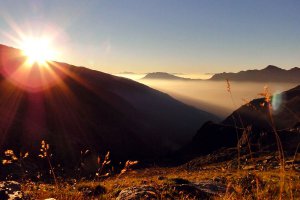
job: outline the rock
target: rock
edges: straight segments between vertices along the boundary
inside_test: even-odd
[[[21,191],[21,187],[20,183],[19,183],[15,181],[4,181],[0,182],[0,199],[3,200],[19,200],[23,199],[23,193]]]
[[[227,180],[225,177],[215,177],[214,176],[213,181],[224,184],[228,181]]]
[[[267,160],[269,160],[275,158],[272,156],[268,156],[264,158]]]
[[[172,179],[168,179],[168,182],[176,184],[187,184],[191,183],[187,180],[180,178],[170,178]]]
[[[227,189],[226,185],[223,184],[215,181],[209,180],[199,182],[195,183],[188,182],[190,183],[179,184],[167,185],[162,189],[165,191],[172,191],[172,192],[171,196],[176,199],[178,198],[191,199],[212,199],[212,198],[217,196],[221,197],[222,195],[226,193],[226,189]]]
[[[205,191],[202,190],[195,185],[193,184],[181,184],[179,185],[172,185],[174,186],[164,188],[165,191],[172,191],[170,196],[174,199],[184,198],[185,199],[211,199],[212,195],[211,195]]]
[[[199,189],[211,195],[218,196],[222,195],[222,194],[226,193],[227,187],[226,185],[219,182],[208,180],[204,181],[202,181],[194,184],[197,185],[198,189]]]
[[[255,166],[253,165],[246,165],[248,166],[244,166],[243,169],[246,170],[251,170],[255,169]]]
[[[95,186],[82,186],[78,187],[78,191],[80,191],[86,196],[98,196],[102,194],[105,194],[106,192],[106,191],[105,187],[101,186],[102,185],[99,185]]]
[[[160,180],[165,180],[167,178],[163,176],[158,176],[157,179]]]
[[[102,186],[99,185],[95,187],[94,191],[94,195],[99,196],[97,195],[105,194],[106,193],[106,189]]]
[[[211,199],[215,197],[220,197],[226,193],[227,186],[223,184],[215,181],[206,180],[208,181],[203,181],[195,183],[190,182],[184,179],[177,178],[175,179],[170,179],[163,185],[158,188],[155,188],[151,186],[146,185],[135,187],[130,187],[123,190],[119,193],[117,200],[128,200],[147,199],[151,200],[152,199],[206,199]]]
[[[265,160],[263,160],[263,164],[265,164],[269,161],[267,159]]]
[[[157,190],[153,187],[152,186],[142,185],[143,186],[135,187],[130,187],[125,189],[121,191],[116,199],[119,200],[135,200],[144,199],[151,200],[158,199],[159,197]]]

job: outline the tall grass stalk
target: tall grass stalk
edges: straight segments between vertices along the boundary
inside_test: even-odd
[[[42,139],[41,146],[39,157],[40,157],[47,160],[48,164],[50,168],[50,171],[53,177],[56,187],[57,188],[59,187],[57,179],[50,159],[51,155],[49,151],[50,151],[50,145],[43,140]]]
[[[227,87],[227,91],[230,95],[231,100],[234,107],[234,110],[236,110],[236,113],[239,119],[240,123],[241,127],[242,125],[243,135],[246,134],[247,134],[247,141],[249,152],[251,157],[251,161],[253,161],[251,148],[250,146],[250,142],[248,136],[249,132],[245,132],[246,130],[242,119],[240,114],[237,109],[239,109],[238,108],[233,97],[233,95],[231,91],[231,85],[229,79],[226,79]],[[240,153],[241,143],[240,138],[238,133],[238,129],[236,119],[235,120],[234,115],[232,115],[232,116],[234,123],[236,131],[237,137],[237,144],[238,162],[238,171],[240,168]]]
[[[266,85],[264,88],[264,92],[260,94],[260,95],[264,96],[265,100],[265,101],[267,104],[267,110],[271,125],[272,129],[274,133],[278,150],[278,152],[280,163],[280,195],[279,199],[282,199],[282,195],[284,187],[285,175],[285,161],[283,148],[279,135],[277,131],[273,117],[272,111],[271,96],[269,89]]]

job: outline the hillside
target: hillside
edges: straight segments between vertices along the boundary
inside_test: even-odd
[[[232,81],[247,81],[268,82],[293,82],[300,83],[300,68],[296,67],[293,68],[288,70],[282,69],[278,67],[271,65],[270,65],[265,68],[260,70],[251,70],[241,71],[237,73],[224,73],[226,72],[216,74],[212,76],[212,78],[208,80],[220,81],[223,81],[227,79],[231,80]]]
[[[0,139],[0,151],[2,152],[7,149],[13,149],[17,151],[38,151],[41,139],[47,140],[53,148],[58,158],[68,164],[77,161],[81,150],[89,149],[96,153],[103,153],[110,150],[114,157],[119,159],[138,158],[147,158],[162,155],[179,147],[190,140],[199,126],[204,122],[210,119],[216,120],[215,116],[186,105],[163,93],[133,81],[90,69],[57,62],[49,62],[46,67],[41,67],[35,64],[31,67],[25,66],[25,58],[19,50],[0,45],[0,129],[2,133]]]
[[[299,123],[300,121],[300,106],[300,85],[285,92],[275,95],[271,98],[272,106],[276,110],[272,111],[272,120],[274,121],[274,125],[272,125],[267,105],[264,98],[255,99],[239,108],[220,123],[210,122],[212,121],[206,123],[199,129],[192,142],[187,145],[178,153],[187,159],[189,159],[201,155],[209,154],[222,148],[229,148],[236,147],[238,141],[237,136],[241,142],[241,147],[247,147],[248,143],[245,139],[245,133],[247,133],[248,140],[251,147],[252,151],[276,151],[276,141],[273,127],[275,127],[283,145],[283,149],[287,155],[293,155],[295,152],[300,141]],[[278,105],[275,105],[275,101],[282,102]],[[278,100],[282,97],[282,101]]]

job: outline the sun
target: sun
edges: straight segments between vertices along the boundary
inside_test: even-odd
[[[48,61],[50,61],[54,59],[56,54],[56,51],[52,48],[50,40],[49,40],[45,38],[28,38],[22,42],[21,48],[23,52],[24,55],[28,58],[27,62],[30,64],[36,63],[40,64],[44,64]]]

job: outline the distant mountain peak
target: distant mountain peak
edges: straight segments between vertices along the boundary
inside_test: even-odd
[[[141,79],[154,79],[169,80],[190,80],[189,78],[185,78],[177,76],[174,75],[166,72],[151,72],[153,73],[149,73],[143,78]]]
[[[263,69],[265,70],[283,70],[283,69],[274,65],[269,65],[265,68]]]
[[[294,67],[289,70],[291,71],[299,71],[300,69],[299,67]]]

